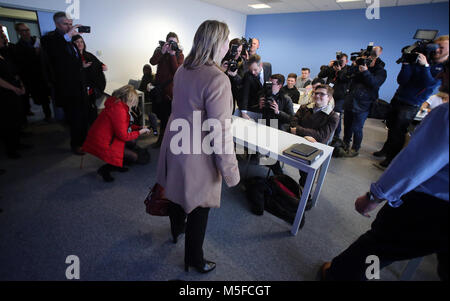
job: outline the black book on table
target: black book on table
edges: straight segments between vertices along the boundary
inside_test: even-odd
[[[304,144],[295,144],[284,151],[283,150],[283,155],[285,155],[293,159],[300,161],[309,165],[313,163],[323,155],[323,151],[312,146]]]

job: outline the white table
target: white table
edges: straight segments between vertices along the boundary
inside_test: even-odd
[[[114,91],[126,85],[128,85],[127,84],[116,82],[109,82],[108,80],[104,93],[110,96],[112,95]],[[137,90],[135,91],[138,93],[139,99],[139,103],[141,104],[142,112],[142,123],[144,127],[146,124],[146,120],[145,115],[146,117],[145,110],[145,96],[144,92]],[[103,108],[100,105],[99,108]]]
[[[320,143],[311,143],[303,138],[271,127],[238,117],[233,116],[232,130],[235,143],[248,149],[284,163],[302,171],[307,173],[307,180],[301,198],[293,226],[291,230],[292,235],[297,235],[301,221],[303,217],[308,199],[312,191],[313,186],[317,173],[319,175],[312,199],[313,207],[316,206],[318,199],[332,156],[334,148]],[[283,151],[297,143],[302,143],[313,146],[321,150],[325,153],[316,161],[312,165],[308,165],[284,155]]]

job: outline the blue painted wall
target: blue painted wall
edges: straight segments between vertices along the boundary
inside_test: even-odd
[[[246,37],[258,37],[261,41],[261,46],[259,52],[264,61],[271,62],[273,66],[273,72],[286,75],[292,72],[299,74],[302,67],[310,67],[313,77],[319,73],[321,65],[328,64],[330,60],[334,59],[336,51],[342,51],[348,54],[367,47],[370,41],[385,48],[381,58],[385,61],[388,74],[388,78],[380,91],[380,98],[390,101],[398,86],[396,80],[401,67],[394,62],[401,56],[401,50],[405,45],[410,45],[414,42],[412,38],[418,28],[427,29],[439,29],[439,35],[448,34],[449,22],[449,2],[432,4],[381,8],[381,15],[379,20],[366,20],[365,9],[321,12],[262,15],[249,15],[247,18]]]
[[[47,32],[52,31],[55,29],[53,18],[54,13],[52,12],[37,11],[39,24],[41,32],[41,35],[44,36]]]

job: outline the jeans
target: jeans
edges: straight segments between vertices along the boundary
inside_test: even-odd
[[[353,148],[356,152],[360,150],[363,138],[363,130],[366,119],[367,120],[369,112],[368,111],[355,113],[350,110],[345,110],[344,117],[344,138],[343,140],[345,144],[349,145],[353,137]]]

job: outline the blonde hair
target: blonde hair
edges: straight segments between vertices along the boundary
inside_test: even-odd
[[[449,41],[449,35],[444,35],[439,37],[433,42],[436,43],[444,41]]]
[[[188,69],[194,69],[204,65],[220,65],[221,58],[218,57],[223,44],[226,43],[230,32],[226,23],[213,20],[207,20],[200,25],[195,35],[193,45],[191,50],[184,62],[184,67]]]
[[[113,92],[112,96],[127,104],[130,108],[135,107],[138,105],[138,99],[139,101],[138,95],[134,87],[130,85],[126,85],[118,89]]]

